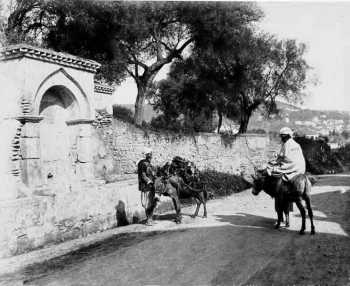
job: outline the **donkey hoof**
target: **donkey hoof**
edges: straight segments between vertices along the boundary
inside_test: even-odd
[[[177,217],[176,219],[175,217],[175,222],[176,224],[180,224],[182,219],[180,218],[182,217]]]
[[[315,229],[311,230],[311,235],[315,235],[315,230],[313,230]]]
[[[300,230],[299,233],[300,235],[304,235],[305,233],[305,231],[304,230]]]
[[[207,215],[203,215],[203,218],[207,218]]]
[[[281,228],[280,227],[279,223],[278,225],[277,223],[274,228],[277,229]]]

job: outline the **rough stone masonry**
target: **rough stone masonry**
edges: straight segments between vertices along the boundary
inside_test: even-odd
[[[25,45],[9,46],[0,51],[1,63],[1,84],[4,88],[0,100],[1,115],[0,122],[0,131],[2,135],[0,154],[2,186],[0,194],[0,222],[2,229],[0,236],[0,258],[11,256],[56,243],[112,228],[121,224],[117,215],[118,211],[124,211],[128,222],[139,221],[144,215],[136,180],[136,164],[141,159],[144,146],[151,147],[154,151],[154,164],[162,164],[178,155],[193,161],[201,169],[213,169],[234,174],[249,173],[253,164],[259,164],[269,156],[269,138],[259,135],[251,135],[228,138],[215,134],[198,134],[191,136],[184,136],[147,132],[127,123],[111,119],[111,96],[113,89],[94,82],[94,74],[100,65],[92,61],[75,57],[71,55]]]

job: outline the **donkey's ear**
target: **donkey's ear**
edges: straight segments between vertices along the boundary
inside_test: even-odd
[[[257,178],[255,175],[251,175],[252,179],[255,181]]]

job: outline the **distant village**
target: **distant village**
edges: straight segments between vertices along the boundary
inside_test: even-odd
[[[338,148],[350,142],[350,112],[340,111],[323,111],[304,109],[299,108],[289,104],[280,103],[278,109],[279,109],[279,113],[275,115],[271,115],[267,121],[265,116],[260,114],[255,114],[251,120],[250,129],[255,130],[262,129],[271,132],[275,130],[279,130],[279,127],[287,124],[293,128],[298,135],[302,135],[308,138],[317,139],[325,139],[330,147],[334,149]]]

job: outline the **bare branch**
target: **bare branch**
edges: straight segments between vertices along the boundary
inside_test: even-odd
[[[287,62],[286,65],[282,71],[279,75],[277,79],[273,85],[270,90],[267,94],[269,96],[271,96],[273,91],[277,89],[279,85],[280,81],[282,78],[284,74],[287,70],[289,67],[290,62],[287,58]],[[276,95],[275,96],[276,98]]]
[[[127,73],[132,77],[133,77],[136,82],[137,80],[137,78],[133,72],[132,74],[132,70],[131,72],[127,67],[126,69]]]

